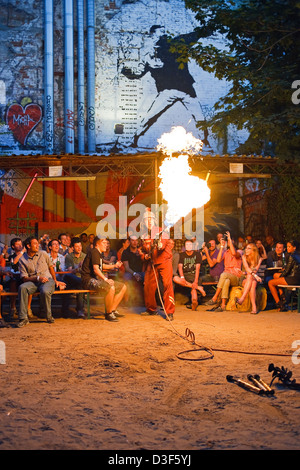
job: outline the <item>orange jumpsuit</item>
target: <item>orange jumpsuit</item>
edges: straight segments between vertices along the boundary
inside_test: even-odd
[[[144,253],[148,253],[152,250],[151,260],[147,261],[145,270],[144,287],[144,296],[146,309],[150,313],[154,313],[157,308],[156,296],[157,284],[154,269],[155,269],[157,280],[161,277],[164,289],[163,296],[164,307],[167,314],[174,314],[175,310],[175,305],[173,284],[172,249],[171,243],[169,239],[161,239],[162,245],[161,249],[154,247],[153,249],[153,244],[154,240],[149,238],[145,238],[142,250]]]

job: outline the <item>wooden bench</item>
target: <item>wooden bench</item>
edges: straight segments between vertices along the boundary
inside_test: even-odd
[[[86,294],[87,314],[87,318],[90,319],[90,294],[96,294],[96,291],[81,289],[77,289],[79,290],[73,289],[75,290],[55,290],[52,295],[61,294],[77,294],[82,293]],[[11,292],[1,291],[0,294],[0,319],[2,316],[2,297],[11,296],[18,296],[18,292]],[[33,297],[39,296],[40,292],[35,292],[37,293],[32,294]]]
[[[291,300],[292,304],[291,306],[293,310],[293,292],[297,292],[297,310],[299,314],[300,312],[300,285],[277,285],[276,287],[284,289],[285,291],[290,290],[292,291],[292,298]]]
[[[205,286],[209,287],[210,285],[215,291],[218,283],[217,281],[213,281],[211,282],[202,282],[202,286],[205,287]]]

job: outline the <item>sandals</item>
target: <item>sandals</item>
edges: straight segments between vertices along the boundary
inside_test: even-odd
[[[237,309],[239,305],[240,307],[241,305],[239,302],[239,298],[237,297],[234,298],[235,306]]]

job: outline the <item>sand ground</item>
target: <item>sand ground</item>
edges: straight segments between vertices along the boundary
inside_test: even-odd
[[[226,380],[227,373],[247,380],[247,374],[258,374],[269,384],[272,377],[268,369],[270,363],[293,370],[293,378],[300,382],[300,355],[295,348],[295,341],[300,341],[300,314],[295,310],[291,312],[264,311],[257,315],[232,312],[209,312],[203,304],[194,312],[179,303],[176,307],[175,321],[171,323],[160,316],[141,317],[141,308],[119,308],[126,315],[117,323],[109,323],[104,319],[102,306],[92,305],[92,318],[88,320],[56,317],[55,323],[50,325],[41,318],[35,318],[25,328],[1,328],[0,334],[5,350],[5,363],[0,365],[1,388],[0,415],[0,450],[42,449],[61,450],[99,449],[116,450],[243,450],[272,449],[299,450],[300,419],[300,392],[286,388],[276,380],[274,384],[275,396],[261,396],[242,389]],[[204,350],[182,355],[186,360],[177,358],[184,351],[198,348],[184,338],[187,327],[194,333],[196,344],[212,349],[214,358],[198,360],[209,355]]]

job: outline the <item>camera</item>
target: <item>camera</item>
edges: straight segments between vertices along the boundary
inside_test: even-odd
[[[223,234],[223,239],[226,240],[227,238],[227,234]]]

